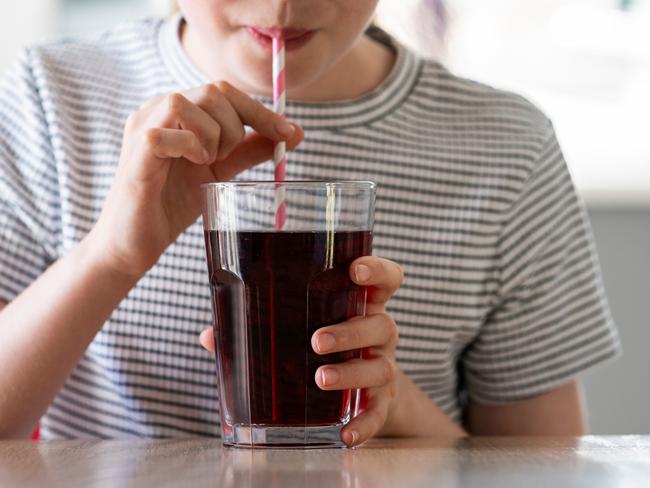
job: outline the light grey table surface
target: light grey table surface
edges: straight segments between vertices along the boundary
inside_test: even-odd
[[[650,487],[650,436],[588,437],[577,438],[476,438],[462,440],[451,445],[442,441],[420,439],[374,440],[357,449],[287,450],[254,450],[223,448],[218,440],[85,440],[40,442],[28,441],[0,441],[0,486],[132,487],[139,486],[168,487],[292,487],[296,486],[345,488],[476,487],[488,488],[531,487]]]

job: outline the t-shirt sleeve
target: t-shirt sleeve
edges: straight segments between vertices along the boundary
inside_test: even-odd
[[[620,346],[605,295],[592,234],[585,210],[576,192],[552,126],[548,123],[540,153],[521,192],[506,214],[498,247],[500,278],[499,294],[477,337],[463,354],[462,363],[467,392],[471,399],[484,404],[511,402],[537,396],[573,379],[580,373],[619,354]]]
[[[0,301],[11,301],[42,273],[56,259],[60,226],[58,190],[56,167],[46,118],[39,94],[37,76],[30,67],[30,51],[24,50],[8,72],[0,76]]]

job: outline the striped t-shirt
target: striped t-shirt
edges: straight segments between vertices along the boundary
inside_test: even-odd
[[[287,115],[306,129],[306,139],[288,158],[287,179],[374,180],[378,185],[373,254],[401,263],[406,281],[388,306],[401,331],[397,357],[400,367],[451,417],[460,423],[465,402],[500,403],[524,399],[552,389],[594,365],[618,354],[619,344],[606,301],[590,229],[548,118],[523,98],[454,76],[437,62],[422,59],[394,42],[397,58],[391,73],[378,88],[355,100],[325,103],[288,102]],[[97,220],[118,163],[124,123],[128,115],[151,97],[210,82],[185,54],[179,41],[180,16],[170,19],[150,19],[129,23],[90,39],[65,40],[24,50],[0,84],[0,300],[11,301],[50,265],[77,244]],[[43,438],[220,435],[214,357],[198,345],[198,333],[213,322],[201,221],[185,231],[112,313],[52,403],[41,422]],[[270,180],[274,176],[270,161],[240,175],[240,179]]]

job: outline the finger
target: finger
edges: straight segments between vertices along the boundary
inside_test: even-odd
[[[235,87],[224,81],[216,82],[217,87],[220,91],[228,100],[238,114],[241,120],[244,124],[249,126],[264,136],[274,141],[286,141],[292,138],[295,132],[295,127],[277,114]]]
[[[184,93],[190,101],[194,103],[208,114],[218,123],[221,128],[221,133],[217,152],[211,154],[214,160],[226,158],[242,140],[245,135],[244,124],[239,115],[225,95],[219,89],[215,84],[211,83],[198,88],[194,89]]]
[[[350,277],[357,284],[369,287],[369,291],[367,301],[368,313],[375,313],[383,310],[384,305],[399,288],[403,281],[403,272],[401,267],[395,262],[373,256],[365,256],[354,260],[350,267]]]
[[[394,362],[383,356],[378,356],[372,359],[354,359],[340,364],[322,366],[318,368],[315,374],[315,379],[317,384],[321,390],[335,390],[365,388],[377,387],[386,385],[395,379],[396,369]]]
[[[176,158],[184,158],[196,164],[206,164],[209,160],[208,153],[202,146],[196,135],[192,131],[177,129],[151,128],[146,131],[145,136],[145,147],[148,152],[154,156],[161,159]]]
[[[227,181],[239,173],[255,165],[269,160],[273,158],[274,144],[271,140],[256,132],[250,132],[245,136],[243,140],[232,152],[227,158],[222,161],[218,161],[211,165],[212,172],[216,180],[221,181]],[[287,143],[287,150],[292,150],[303,140],[304,132],[301,127],[296,125],[296,129],[293,136]]]
[[[320,328],[313,335],[311,341],[313,350],[319,354],[323,354],[360,349],[368,347],[387,347],[391,349],[395,347],[398,337],[398,332],[396,324],[390,315],[383,313],[379,313],[360,318],[355,318],[339,324]]]
[[[387,418],[391,400],[387,387],[372,390],[368,409],[351,420],[347,426],[342,430],[341,437],[344,442],[350,447],[358,445],[373,437],[379,433],[385,423]]]
[[[173,93],[166,98],[166,102],[161,103],[159,107],[160,112],[156,117],[162,117],[161,126],[168,128],[178,128],[194,132],[198,138],[201,144],[207,151],[210,158],[215,158],[218,153],[222,130],[218,122],[206,112],[179,93]]]
[[[206,328],[200,333],[199,340],[200,343],[203,348],[210,352],[214,352],[215,348],[213,330],[212,328]]]

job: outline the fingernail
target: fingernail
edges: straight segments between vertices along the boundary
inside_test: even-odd
[[[277,121],[275,125],[276,130],[280,136],[287,138],[291,137],[295,131],[295,127],[290,123],[283,119]]]
[[[326,352],[330,350],[335,346],[336,342],[335,337],[331,334],[327,333],[323,333],[318,336],[316,341],[316,345],[319,353]]]
[[[211,159],[210,154],[207,149],[206,150],[204,147],[202,157],[203,155],[203,161],[206,163],[210,162]]]
[[[322,368],[321,371],[321,382],[323,386],[330,386],[336,384],[339,380],[340,376],[337,370],[333,368]]]
[[[350,433],[351,437],[352,437],[351,446],[352,446],[356,445],[358,441],[360,436],[358,432],[354,430],[353,429]]]
[[[360,264],[355,267],[355,275],[357,282],[363,282],[367,281],[370,277],[371,275],[371,271],[369,267],[365,265],[361,264]]]

